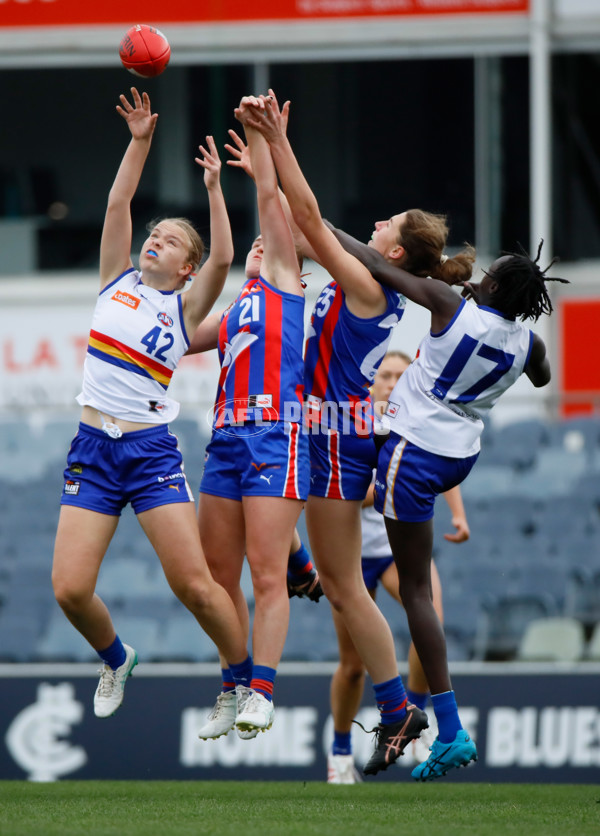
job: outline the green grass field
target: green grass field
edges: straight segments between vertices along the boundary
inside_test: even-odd
[[[386,833],[402,836],[451,836],[455,834],[541,836],[552,834],[583,836],[600,834],[600,785],[478,784],[369,784],[353,786],[330,786],[321,783],[267,782],[132,782],[105,781],[40,784],[17,781],[0,782],[0,836],[106,835],[173,836],[196,834],[223,836],[307,836],[314,833],[332,836],[379,836]]]

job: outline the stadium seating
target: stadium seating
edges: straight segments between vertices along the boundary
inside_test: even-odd
[[[474,598],[472,603],[465,607],[465,590],[458,593],[455,589],[443,594],[444,627],[448,640],[448,657],[450,661],[463,661],[473,657],[477,637],[481,630],[481,623],[484,617],[484,605],[480,599]]]
[[[160,620],[149,611],[145,616],[120,616],[118,620],[118,628],[119,634],[123,641],[135,649],[140,660],[150,660],[154,655],[159,644],[159,636],[163,626]]]
[[[600,422],[596,416],[580,416],[557,422],[552,422],[547,425],[547,440],[549,445],[574,452],[581,451],[585,452],[589,467],[598,469],[600,454]]]
[[[597,662],[600,661],[600,621],[598,621],[593,628],[591,636],[585,652],[586,657],[588,660]]]
[[[442,579],[449,660],[516,658],[526,626],[539,617],[570,617],[581,623],[591,638],[586,657],[600,659],[600,631],[592,633],[600,618],[600,417],[585,416],[559,420],[530,419],[500,426],[490,424],[483,433],[481,457],[462,487],[472,539],[458,546],[443,539],[452,529],[449,508],[441,496],[436,503],[434,555]],[[57,414],[37,423],[5,418],[0,421],[0,538],[2,545],[0,568],[0,661],[90,661],[97,657],[69,623],[54,601],[50,572],[66,451],[78,423],[72,414]],[[123,513],[100,573],[98,590],[108,601],[126,641],[140,637],[138,650],[147,660],[216,661],[214,646],[174,596],[165,579],[159,561],[129,507]],[[337,659],[337,643],[327,603],[292,599],[290,627],[283,659],[291,661]],[[194,417],[181,416],[173,423],[185,460],[190,485],[196,494],[209,430]],[[404,659],[410,640],[405,612],[382,590],[377,599],[393,630],[399,658]],[[249,568],[245,564],[241,583],[252,613],[253,597]],[[303,541],[308,545],[303,515],[299,525]]]
[[[24,610],[20,602],[14,603],[9,600],[0,609],[0,662],[29,662],[39,658],[37,650],[39,641],[43,627],[42,621],[35,608],[29,607]]]
[[[449,663],[469,661],[472,657],[472,642],[460,631],[455,631],[451,626],[445,626],[447,658]]]
[[[516,658],[520,661],[553,661],[576,662],[583,658],[585,646],[585,635],[583,625],[576,619],[565,617],[551,617],[533,620],[527,624],[517,649]]]
[[[557,611],[552,600],[544,594],[519,594],[515,593],[500,598],[484,606],[484,617],[481,622],[481,628],[475,639],[474,657],[482,660],[501,661],[513,659],[516,654],[523,634],[529,623],[537,619],[555,615]]]
[[[149,653],[145,660],[149,661],[170,662],[213,662],[217,663],[214,671],[218,672],[218,653],[216,647],[212,641],[202,629],[190,612],[184,610],[183,612],[170,616],[160,629],[156,645]]]
[[[123,599],[142,597],[148,597],[152,586],[150,568],[145,561],[128,556],[119,558],[115,556],[113,560],[105,558],[98,577],[97,590],[98,594],[109,602],[115,603]]]
[[[550,447],[539,450],[531,467],[524,469],[519,473],[515,487],[519,494],[523,496],[532,496],[559,497],[573,488],[578,478],[584,474],[588,464],[586,453],[582,450],[574,452],[559,448]]]
[[[530,419],[510,423],[490,433],[486,427],[482,441],[481,463],[497,463],[507,465],[517,470],[523,470],[533,465],[540,447],[548,438],[546,423],[538,419]]]
[[[337,640],[328,602],[323,598],[316,604],[306,599],[291,598],[290,603],[290,619],[288,633],[283,653],[282,660],[287,661],[335,661],[338,657],[338,651]]]
[[[572,571],[570,583],[566,591],[564,614],[577,619],[590,628],[600,621],[600,571],[581,566]],[[596,556],[600,552],[596,551]]]
[[[49,621],[35,648],[35,660],[47,662],[88,662],[99,661],[97,655],[87,642],[74,628],[66,618],[62,611],[57,607],[52,613]]]
[[[513,492],[516,475],[513,467],[504,461],[496,463],[489,463],[484,460],[476,465],[461,487],[462,494],[465,501],[473,501],[483,496],[496,497],[509,495]]]
[[[592,470],[588,469],[586,472],[580,475],[573,486],[573,493],[578,496],[585,497],[593,501],[596,505],[600,505],[600,470]]]

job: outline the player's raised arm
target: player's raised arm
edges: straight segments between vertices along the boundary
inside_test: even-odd
[[[216,349],[218,344],[218,334],[222,315],[222,312],[210,313],[198,326],[191,339],[186,355],[190,355]]]
[[[126,150],[109,194],[100,247],[100,270],[101,288],[127,269],[132,266],[130,254],[132,237],[131,202],[137,189],[147,156],[149,152],[158,114],[152,113],[149,96],[144,92],[141,96],[136,88],[131,87],[132,104],[124,94],[120,96],[121,105],[117,105],[117,112],[125,119],[131,133],[131,140]]]
[[[194,278],[190,289],[184,294],[183,301],[184,316],[188,333],[192,333],[210,311],[221,292],[233,260],[234,251],[231,227],[220,180],[221,162],[213,136],[206,136],[207,147],[199,146],[201,156],[194,159],[204,170],[204,183],[208,194],[210,214],[210,249],[208,257]]]
[[[343,231],[332,227],[331,232],[347,252],[363,263],[373,277],[379,282],[395,290],[414,302],[430,310],[433,317],[440,317],[444,322],[450,319],[461,303],[460,296],[442,281],[435,279],[424,279],[388,262],[384,256],[372,247],[357,240]],[[439,323],[432,319],[432,328],[437,331]]]
[[[232,140],[232,144],[226,144],[225,147],[233,159],[227,160],[227,164],[233,167],[241,168],[252,179],[254,179],[249,151],[245,141],[231,128],[228,132]],[[302,253],[304,257],[312,260],[318,263],[318,259],[314,250],[294,220],[288,201],[283,191],[279,188],[279,196],[284,213],[290,227],[297,249]]]
[[[249,114],[264,106],[264,98],[251,96],[243,97],[239,107],[235,111],[235,115],[244,126],[249,151],[251,167],[256,185],[259,222],[263,247],[263,260],[261,268],[261,275],[281,290],[302,295],[303,291],[300,279],[300,270],[292,233],[281,204],[275,169],[268,143],[258,130],[248,124]]]
[[[377,315],[386,309],[386,301],[381,289],[365,267],[359,263],[346,252],[323,222],[317,200],[304,176],[296,159],[286,134],[287,119],[289,111],[289,101],[280,111],[274,92],[270,90],[264,108],[253,108],[250,124],[258,129],[268,141],[281,183],[295,221],[315,253],[315,258],[340,285],[346,294],[349,308],[356,315],[366,317]]]

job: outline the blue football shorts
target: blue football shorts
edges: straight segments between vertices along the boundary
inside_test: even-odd
[[[319,497],[350,500],[364,500],[372,480],[373,469],[377,461],[377,454],[373,438],[344,434],[330,429],[328,433],[322,432],[309,435],[310,463],[310,494]]]
[[[167,424],[125,433],[118,439],[111,438],[104,431],[80,422],[78,431],[72,442],[67,458],[61,504],[75,506],[113,516],[120,516],[122,510],[130,501],[135,514],[163,505],[195,501],[184,472],[182,456],[176,436],[170,433]]]
[[[206,450],[204,470],[199,492],[240,501],[243,496],[271,496],[305,500],[308,494],[309,476],[308,440],[299,423],[282,421],[257,424],[249,423],[215,430]]]
[[[469,473],[479,455],[463,458],[455,458],[438,455],[427,451],[413,444],[395,433],[391,432],[379,455],[374,493],[374,508],[386,517],[406,522],[421,522],[431,519],[434,514],[434,504],[437,496],[461,483]]]
[[[366,586],[369,591],[375,591],[382,576],[385,572],[394,562],[394,558],[390,555],[389,557],[362,557],[362,568],[363,578]]]

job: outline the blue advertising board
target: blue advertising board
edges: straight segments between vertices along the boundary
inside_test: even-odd
[[[290,780],[317,781],[326,780],[326,758],[332,735],[329,701],[330,664],[283,664],[277,678],[274,728],[250,741],[241,740],[234,731],[216,741],[198,740],[197,731],[214,704],[220,683],[218,668],[207,665],[140,665],[127,685],[124,704],[112,718],[99,721],[93,714],[92,701],[98,674],[95,665],[0,665],[1,746],[0,779],[43,781],[83,779]],[[478,744],[479,762],[445,777],[451,781],[595,783],[600,773],[600,708],[598,697],[600,666],[589,664],[562,666],[491,663],[463,665],[452,674],[463,722]],[[409,781],[414,760],[410,748],[397,765],[369,781]],[[373,738],[357,727],[353,733],[355,758],[360,769],[372,752]],[[358,718],[368,730],[377,724],[377,714],[369,685]]]

